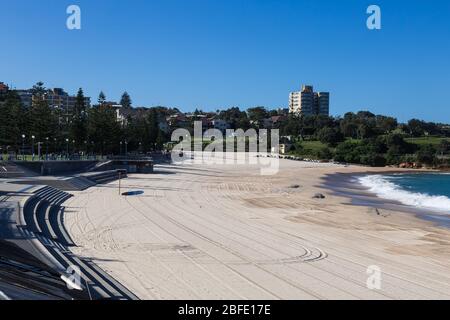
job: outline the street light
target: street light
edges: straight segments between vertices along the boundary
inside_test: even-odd
[[[49,137],[46,137],[46,160],[48,160],[48,151]]]
[[[127,156],[127,149],[128,143],[129,142],[125,141],[125,156]]]
[[[25,139],[26,135],[24,134],[22,134],[22,149],[20,153],[21,154],[22,160],[24,160],[23,157],[24,149]]]
[[[43,143],[39,141],[38,142],[37,144],[38,148],[38,161],[42,160],[41,159],[41,147]]]
[[[34,161],[35,152],[34,151],[34,143],[35,137],[34,135],[30,136],[32,137],[32,161]]]
[[[69,139],[68,138],[64,139],[66,140],[66,157],[68,157],[69,153]]]
[[[123,142],[121,140],[120,143],[120,150],[119,155],[122,155],[122,146]]]

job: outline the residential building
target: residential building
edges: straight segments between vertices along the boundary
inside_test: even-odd
[[[289,108],[278,108],[277,111],[278,115],[286,116],[287,117],[289,113]]]
[[[278,115],[276,116],[272,116],[268,118],[263,119],[260,121],[256,121],[253,123],[259,127],[263,127],[265,129],[272,129],[276,127],[281,123],[287,120],[287,116],[282,115]]]
[[[160,130],[165,133],[169,133],[170,132],[170,128],[168,123],[164,117],[160,117],[158,125]]]
[[[112,101],[108,101],[103,103],[104,106],[107,106],[113,109],[116,115],[116,120],[121,126],[125,126],[127,123],[127,118],[128,114],[124,114],[127,113],[122,110],[124,110],[121,104]]]
[[[316,104],[315,102],[316,110],[317,114],[322,115],[329,115],[329,111],[330,95],[328,92],[320,92],[316,93],[317,97]]]
[[[203,130],[207,130],[210,126],[211,124],[211,120],[209,119],[207,114],[196,114],[190,113],[185,115],[187,119],[191,122],[201,122]]]
[[[33,96],[33,92],[32,94],[31,90],[16,90],[16,92],[25,108],[29,108],[32,106]]]
[[[30,108],[41,99],[45,100],[48,103],[49,107],[55,110],[58,116],[60,125],[67,125],[70,121],[71,115],[77,101],[77,97],[70,95],[61,88],[55,88],[53,89],[46,90],[42,97],[36,96],[31,89],[19,90],[15,90],[19,97],[22,103],[26,108]],[[86,107],[91,107],[91,100],[88,96],[84,98],[84,103]]]
[[[49,106],[54,108],[58,107],[69,112],[76,106],[77,97],[68,94],[61,88],[53,88],[55,89],[48,90],[45,97]],[[84,97],[84,103],[86,107],[91,107],[91,101],[90,97]]]
[[[113,109],[116,115],[116,120],[121,126],[125,126],[129,124],[129,120],[145,119],[148,116],[150,109],[146,107],[124,108],[121,104],[112,101],[108,101],[102,105],[107,106]],[[161,131],[165,133],[170,133],[170,128],[168,122],[163,114],[158,114],[158,125]]]
[[[288,118],[287,116],[283,115],[278,115],[276,116],[272,116],[271,118],[273,127],[274,126],[275,126],[287,120]]]
[[[211,123],[214,129],[220,130],[221,132],[225,132],[226,130],[230,128],[230,126],[228,122],[224,120],[220,119],[213,119]]]
[[[295,92],[290,93],[289,105],[291,113],[299,113],[307,115],[314,114],[314,92],[312,86],[303,86],[301,91]]]
[[[0,82],[0,94],[4,94],[8,92],[9,88],[7,85],[2,82]]]
[[[184,127],[188,126],[190,122],[186,115],[185,115],[182,113],[176,113],[166,118],[167,121],[170,127],[174,128],[177,127]]]
[[[286,154],[291,150],[292,146],[292,144],[290,143],[283,143],[285,144],[280,144],[279,147],[279,153],[284,155],[285,154]]]
[[[104,105],[114,108],[122,108],[122,105],[119,103],[115,101],[106,101],[101,104]]]
[[[329,115],[329,108],[330,96],[328,92],[314,92],[313,86],[303,85],[301,91],[295,92],[290,93],[289,98],[289,112],[292,113],[307,115]]]
[[[76,96],[70,95],[60,88],[55,88],[46,91],[43,97],[47,102],[50,107],[61,110],[66,114],[70,114],[74,107],[76,103]],[[33,93],[31,89],[24,90],[16,90],[16,91],[20,98],[22,103],[25,107],[31,107],[37,98]],[[91,99],[86,96],[84,102],[86,107],[90,107],[91,103]]]

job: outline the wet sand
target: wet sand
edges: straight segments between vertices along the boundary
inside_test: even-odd
[[[366,172],[368,168],[281,160],[281,171],[273,176],[261,176],[255,166],[158,166],[154,175],[132,175],[121,182],[122,191],[144,191],[134,196],[119,196],[118,182],[92,188],[75,194],[66,204],[65,224],[77,246],[71,249],[77,254],[91,259],[142,299],[450,299],[450,231],[418,218],[410,213],[395,210],[395,206],[380,206],[354,205],[348,196],[328,187],[324,180],[329,174]],[[367,267],[377,265],[382,271],[381,289],[373,291],[367,288]],[[312,199],[315,193],[323,193],[326,199]]]
[[[366,207],[370,207],[378,209],[385,209],[389,211],[393,211],[407,213],[415,216],[418,218],[436,223],[438,226],[450,229],[450,216],[448,212],[444,212],[428,208],[419,208],[407,205],[399,201],[382,198],[371,192],[365,187],[358,182],[358,178],[370,174],[412,174],[429,173],[429,170],[416,170],[412,171],[408,170],[398,171],[398,169],[391,169],[387,171],[382,169],[375,171],[348,173],[339,173],[326,175],[322,179],[324,187],[334,192],[334,194],[348,199],[350,204]]]

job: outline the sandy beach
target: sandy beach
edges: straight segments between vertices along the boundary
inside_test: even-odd
[[[167,165],[157,166],[153,175],[132,175],[121,181],[122,191],[143,191],[139,195],[126,197],[119,196],[118,182],[97,186],[81,192],[73,192],[74,196],[65,203],[65,225],[77,246],[71,249],[74,253],[92,260],[141,299],[450,299],[450,230],[417,218],[412,214],[386,209],[351,205],[348,198],[336,194],[322,185],[322,180],[327,174],[365,172],[368,168],[281,160],[280,172],[272,176],[261,176],[257,167],[246,165],[183,166]],[[369,276],[366,269],[371,265],[381,269],[381,289],[368,289],[366,283]],[[313,199],[314,195],[319,192],[325,195],[326,199]]]

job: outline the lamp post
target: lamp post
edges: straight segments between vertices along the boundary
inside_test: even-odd
[[[41,148],[43,143],[39,141],[38,140],[37,146],[38,144],[38,161],[42,160],[41,159]]]
[[[68,158],[69,152],[69,140],[70,139],[66,138],[66,158]]]
[[[129,142],[125,141],[125,155],[127,158],[127,149],[128,143]]]
[[[22,160],[24,160],[23,157],[24,150],[25,138],[26,137],[25,134],[22,134],[22,148],[20,153]]]
[[[58,152],[57,149],[57,138],[54,138],[54,142],[53,151],[54,149],[53,153],[54,152],[56,157],[59,157],[55,154]],[[61,152],[60,149],[59,151]]]
[[[46,154],[45,159],[48,160],[48,151],[49,137],[46,137]]]
[[[32,137],[32,161],[34,161],[35,152],[34,151],[34,145],[35,137],[34,135],[30,136]]]
[[[119,156],[123,155],[122,154],[122,146],[123,142],[121,140],[120,142],[120,149]]]

